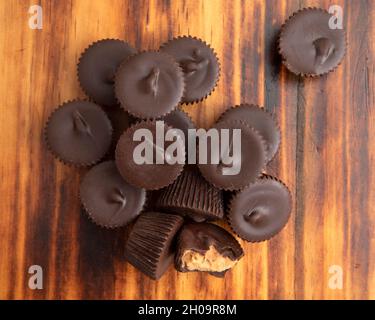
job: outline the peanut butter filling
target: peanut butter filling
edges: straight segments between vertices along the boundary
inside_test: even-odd
[[[186,250],[183,254],[181,259],[182,263],[182,267],[190,271],[197,271],[218,272],[222,272],[229,269],[233,267],[237,262],[236,260],[234,261],[227,257],[222,256],[216,249],[214,246],[210,246],[208,250],[204,254],[191,250]]]

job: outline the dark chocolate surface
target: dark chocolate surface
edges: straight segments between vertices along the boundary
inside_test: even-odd
[[[160,52],[151,51],[138,54],[132,57],[120,66],[116,74],[115,85],[115,92],[118,99],[124,109],[133,115],[142,119],[151,118],[157,118],[165,115],[175,109],[180,102],[184,91],[184,79],[182,70],[174,60],[167,54]]]
[[[85,166],[94,164],[100,160],[106,153],[110,147],[112,135],[112,129],[110,121],[103,110],[96,104],[86,101],[72,101],[64,104],[54,111],[51,115],[45,127],[45,134],[48,145],[51,150],[58,158],[66,163]]]
[[[149,190],[156,190],[171,184],[180,174],[184,165],[179,163],[169,164],[165,160],[163,164],[155,164],[156,152],[163,152],[173,143],[178,144],[184,151],[184,144],[182,139],[173,142],[169,141],[165,141],[164,148],[163,150],[160,146],[156,147],[156,121],[142,121],[134,125],[124,132],[117,145],[115,154],[116,164],[120,173],[125,180],[134,185]],[[148,129],[152,134],[154,140],[147,140],[153,150],[153,164],[137,164],[133,158],[133,151],[140,143],[144,142],[144,137],[142,141],[133,141],[134,132],[139,129]],[[164,126],[165,132],[171,128],[166,125]]]
[[[264,140],[266,144],[267,161],[270,161],[274,156],[278,150],[280,142],[280,132],[277,124],[272,115],[267,112],[262,108],[255,105],[243,104],[229,109],[220,116],[218,122],[222,121],[231,120],[240,120],[245,122],[251,127],[257,130]]]
[[[238,174],[232,175],[224,175],[225,170],[228,166],[220,160],[218,164],[213,164],[211,157],[211,144],[207,143],[207,154],[208,164],[199,164],[198,166],[205,179],[217,187],[226,190],[236,190],[244,188],[256,179],[260,175],[265,163],[266,155],[265,144],[261,136],[253,129],[247,126],[246,122],[229,120],[218,122],[213,128],[219,129],[219,138],[220,136],[221,129],[229,129],[229,141],[232,140],[233,129],[241,129],[241,156],[236,158],[241,162],[241,169]],[[233,154],[233,148],[229,148],[230,154]],[[200,163],[201,161],[201,156],[199,155]]]
[[[165,44],[161,46],[161,51],[165,52],[173,56],[183,69],[185,77],[186,85],[183,101],[188,103],[191,102],[198,101],[206,97],[215,87],[220,74],[219,62],[214,51],[203,41],[192,37],[185,36],[173,39]]]
[[[292,206],[290,193],[286,186],[274,178],[267,176],[258,180],[245,189],[234,195],[230,203],[230,208],[228,218],[230,224],[232,228],[242,239],[253,242],[268,240],[282,229],[288,221],[291,211]]]
[[[296,74],[319,75],[326,73],[335,68],[341,61],[345,53],[346,47],[345,31],[342,29],[331,29],[329,25],[329,21],[332,16],[326,10],[315,8],[308,8],[295,13],[286,23],[282,28],[279,43],[280,53],[282,54],[284,62],[288,69]]]
[[[129,185],[120,175],[113,161],[107,161],[95,166],[84,176],[80,188],[80,195],[81,201],[85,209],[93,221],[99,225],[110,228],[123,226],[129,223],[139,215],[145,202],[145,190]]]
[[[118,105],[114,106],[103,107],[103,109],[107,115],[111,122],[112,128],[113,128],[112,141],[110,149],[107,155],[108,160],[113,160],[117,143],[120,137],[124,132],[127,129],[136,122],[136,119]]]
[[[124,41],[112,39],[105,39],[91,44],[83,53],[78,64],[78,77],[82,88],[91,98],[99,104],[104,105],[111,106],[116,104],[116,100],[114,92],[114,77],[116,70],[122,62],[131,55],[135,54],[136,50]]]

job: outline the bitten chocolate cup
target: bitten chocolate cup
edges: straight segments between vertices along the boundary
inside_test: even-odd
[[[100,226],[107,228],[114,228],[124,226],[128,224],[138,216],[142,210],[145,202],[146,196],[145,190],[132,186],[122,179],[113,161],[106,161],[92,168],[84,177],[81,183],[80,190],[80,199],[85,210],[91,219]]]
[[[175,237],[184,222],[182,216],[156,212],[147,212],[140,215],[136,221],[130,233],[126,244],[125,253],[125,259],[135,267],[148,276],[153,279],[159,279],[165,272],[173,261],[175,252]]]
[[[333,15],[323,9],[309,7],[295,12],[285,23],[282,27],[279,39],[279,52],[282,57],[284,65],[292,72],[297,75],[305,77],[306,76],[312,77],[326,74],[334,70],[341,62],[345,54],[346,48],[346,37],[345,30],[332,25]]]
[[[216,86],[220,76],[220,64],[216,54],[212,48],[204,41],[195,37],[187,36],[183,36],[172,39],[161,46],[160,50],[173,56],[180,65],[184,72],[186,87],[182,102],[185,103],[191,103],[198,102],[203,100],[212,93]]]
[[[127,42],[115,39],[103,39],[92,44],[82,53],[77,68],[78,78],[81,86],[85,93],[89,96],[96,102],[102,105],[111,106],[116,104],[116,98],[114,92],[114,78],[116,70],[122,62],[130,56],[135,54],[136,50],[127,43]]]
[[[176,252],[175,263],[176,269],[181,272],[188,272],[195,271],[208,272],[213,275],[218,276],[222,276],[238,262],[244,254],[242,247],[232,235],[224,229],[216,225],[208,223],[190,223],[183,226],[178,238],[177,253]]]
[[[223,192],[217,188],[211,185],[203,178],[195,165],[187,165],[182,173],[174,183],[161,190],[154,206],[160,211],[184,215],[196,221],[223,219],[224,214]]]
[[[110,148],[112,137],[112,127],[110,121],[104,111],[97,105],[90,101],[70,101],[65,103],[56,109],[50,116],[46,124],[44,131],[47,144],[51,152],[60,160],[67,164],[79,166],[89,166],[94,164],[102,159]]]
[[[240,120],[246,122],[248,126],[254,128],[261,135],[265,142],[266,146],[266,161],[269,162],[274,157],[278,150],[280,143],[280,136],[281,136],[279,127],[272,115],[262,108],[256,105],[248,104],[242,104],[237,106],[230,108],[222,114],[219,118],[217,122],[231,120]]]
[[[151,119],[161,117],[167,114],[176,108],[180,102],[184,92],[185,84],[182,70],[172,57],[165,53],[153,51],[139,53],[131,57],[121,64],[116,73],[115,80],[115,90],[116,96],[122,107],[131,114],[142,119]]]
[[[243,239],[252,242],[257,242],[267,240],[280,232],[287,222],[290,216],[292,205],[291,195],[287,187],[279,180],[273,177],[265,175],[243,190],[236,193],[232,198],[229,206],[228,221],[231,227],[236,234]]]
[[[206,180],[218,188],[230,191],[243,189],[259,177],[266,163],[266,145],[261,135],[254,129],[248,126],[245,122],[236,120],[226,120],[215,124],[213,128],[218,133],[219,144],[213,143],[207,143],[207,159],[204,159],[200,150],[198,151],[199,163],[199,169]],[[224,132],[229,132],[226,139],[227,145],[223,144]]]
[[[176,135],[173,141],[164,141],[164,146],[159,145],[156,141],[157,121],[140,121],[126,130],[120,138],[116,148],[115,157],[117,167],[122,177],[132,185],[149,190],[156,190],[165,187],[174,182],[181,173],[183,169],[185,161],[185,147],[184,142],[180,135]],[[166,132],[173,128],[164,125],[164,129],[160,129],[164,139]],[[175,148],[176,152],[168,151],[172,144]]]

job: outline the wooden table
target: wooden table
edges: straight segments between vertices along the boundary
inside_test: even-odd
[[[375,152],[374,75],[375,1],[333,1],[343,7],[349,47],[342,65],[326,77],[302,80],[294,76],[281,66],[275,43],[281,25],[287,17],[300,8],[310,6],[329,7],[332,1],[197,1],[101,1],[27,1],[0,1],[0,129],[1,174],[0,189],[0,299],[112,299],[352,299],[375,299]],[[204,102],[184,108],[201,127],[208,127],[229,106],[244,102],[257,103],[276,115],[281,127],[282,143],[278,154],[267,170],[283,179],[293,193],[294,209],[287,227],[271,241],[255,244],[242,243],[247,254],[224,279],[196,273],[186,274],[177,273],[172,267],[159,282],[151,281],[123,260],[125,230],[107,231],[96,227],[80,211],[78,192],[80,177],[84,171],[62,165],[46,150],[41,130],[51,110],[66,100],[84,96],[76,79],[76,64],[81,52],[93,41],[103,38],[123,38],[139,49],[154,49],[171,37],[186,34],[197,36],[209,42],[215,49],[221,61],[222,76],[215,92]],[[43,30],[33,30],[28,27],[29,6],[38,3],[43,7]],[[28,268],[32,265],[41,265],[44,273],[43,290],[30,290]],[[336,289],[330,285],[330,271],[343,273],[343,289]]]

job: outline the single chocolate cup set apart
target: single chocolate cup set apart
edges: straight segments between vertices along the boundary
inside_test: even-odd
[[[158,51],[138,52],[123,40],[107,39],[92,43],[82,54],[78,63],[77,72],[80,85],[90,101],[77,100],[65,102],[50,114],[44,130],[47,146],[54,156],[65,164],[90,168],[81,181],[79,197],[88,217],[99,226],[109,229],[132,225],[125,247],[125,256],[128,262],[153,279],[159,279],[173,262],[179,272],[204,272],[217,276],[224,276],[245,254],[236,236],[212,222],[224,220],[238,237],[247,242],[265,241],[276,235],[286,224],[291,213],[292,203],[290,192],[282,181],[265,173],[267,164],[273,159],[279,148],[281,136],[279,128],[272,115],[259,106],[247,104],[231,107],[221,115],[213,127],[218,134],[218,145],[211,143],[205,149],[188,141],[188,130],[196,128],[189,116],[178,107],[183,104],[191,104],[208,98],[217,85],[220,75],[220,63],[214,51],[206,42],[194,37],[185,36],[175,38],[162,45]],[[329,13],[320,9],[309,8],[298,11],[283,24],[279,39],[279,50],[287,69],[300,76],[316,76],[325,74],[335,69],[343,58],[346,46],[344,30],[331,28]],[[198,164],[190,164],[187,152],[196,146]],[[158,131],[167,140],[161,144],[157,142]]]
[[[312,77],[326,74],[334,70],[341,62],[345,54],[346,48],[346,37],[345,30],[331,22],[337,19],[325,10],[318,8],[305,8],[295,13],[286,21],[281,30],[279,41],[279,51],[283,59],[284,65],[294,74],[304,77]]]

